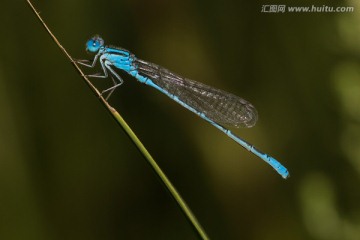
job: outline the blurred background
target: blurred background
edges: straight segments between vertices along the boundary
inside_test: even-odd
[[[233,93],[253,103],[259,113],[259,122],[252,129],[233,129],[235,133],[281,161],[290,171],[291,177],[285,181],[270,167],[201,119],[153,89],[120,72],[125,82],[110,99],[110,104],[118,110],[136,133],[182,195],[212,239],[332,239],[351,240],[360,239],[360,61],[359,1],[291,1],[291,6],[353,6],[354,13],[261,13],[264,5],[280,4],[276,1],[192,0],[163,0],[43,1],[33,0],[34,5],[62,44],[74,58],[92,59],[85,51],[85,42],[94,34],[100,34],[107,43],[126,48],[142,59],[159,64],[181,75]],[[40,24],[24,0],[3,2],[1,16],[0,99],[0,239],[197,239],[195,233],[142,156],[93,94]],[[111,86],[111,80],[92,79],[99,90]],[[98,69],[84,69],[86,73],[98,73]]]

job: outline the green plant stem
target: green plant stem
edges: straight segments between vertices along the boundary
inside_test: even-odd
[[[104,99],[100,93],[85,75],[73,59],[67,52],[66,50],[60,43],[45,23],[34,6],[32,4],[30,0],[27,0],[27,2],[43,26],[52,38],[57,45],[63,52],[71,62],[75,68],[85,81],[86,83],[97,96],[103,105],[113,117],[129,137],[147,161],[170,193],[192,226],[195,230],[198,236],[202,239],[209,239],[198,221],[185,202],[172,184],[155,161],[150,154],[125,121],[121,116],[114,108],[110,106],[108,102]]]

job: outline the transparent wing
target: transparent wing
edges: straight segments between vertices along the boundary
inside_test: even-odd
[[[205,114],[211,120],[220,124],[235,127],[250,127],[254,126],[257,120],[257,112],[254,106],[245,100],[237,96],[192,80],[181,77],[164,68],[152,63],[147,62],[139,59],[135,60],[139,74],[143,75],[149,78],[157,85],[176,97],[183,102],[198,111]]]

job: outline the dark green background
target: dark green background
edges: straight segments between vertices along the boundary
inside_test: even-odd
[[[137,134],[182,195],[212,239],[293,239],[334,239],[345,240],[360,239],[360,193],[359,189],[360,159],[360,15],[357,1],[291,1],[291,6],[347,6],[355,6],[354,13],[261,13],[262,4],[279,4],[279,2],[201,0],[103,1],[82,0],[34,1],[34,5],[63,45],[74,58],[92,58],[85,53],[85,41],[95,33],[101,34],[107,43],[124,47],[143,59],[159,64],[179,74],[239,95],[255,105],[259,113],[259,120],[255,128],[234,130],[237,134],[278,159],[290,170],[291,178],[284,180],[266,164],[239,146],[213,127],[150,87],[142,85],[124,73],[120,73],[125,82],[109,101],[122,115]],[[2,4],[0,19],[1,29],[0,90],[0,239],[197,239],[193,230],[141,155],[100,103],[39,23],[25,1],[7,1]],[[109,80],[93,79],[100,90],[110,85]],[[88,74],[100,69],[85,69]]]

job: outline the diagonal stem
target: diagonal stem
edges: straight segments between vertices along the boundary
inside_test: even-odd
[[[200,239],[209,239],[205,232],[190,209],[175,188],[155,161],[142,143],[128,125],[118,112],[112,107],[109,104],[102,96],[101,94],[89,80],[66,50],[60,43],[55,36],[47,26],[36,9],[32,4],[30,0],[27,0],[27,2],[38,19],[57,45],[63,52],[67,57],[84,80],[91,89],[98,97],[103,105],[108,111],[129,137],[150,165],[154,171],[176,202],[186,217],[189,222],[192,226]]]

